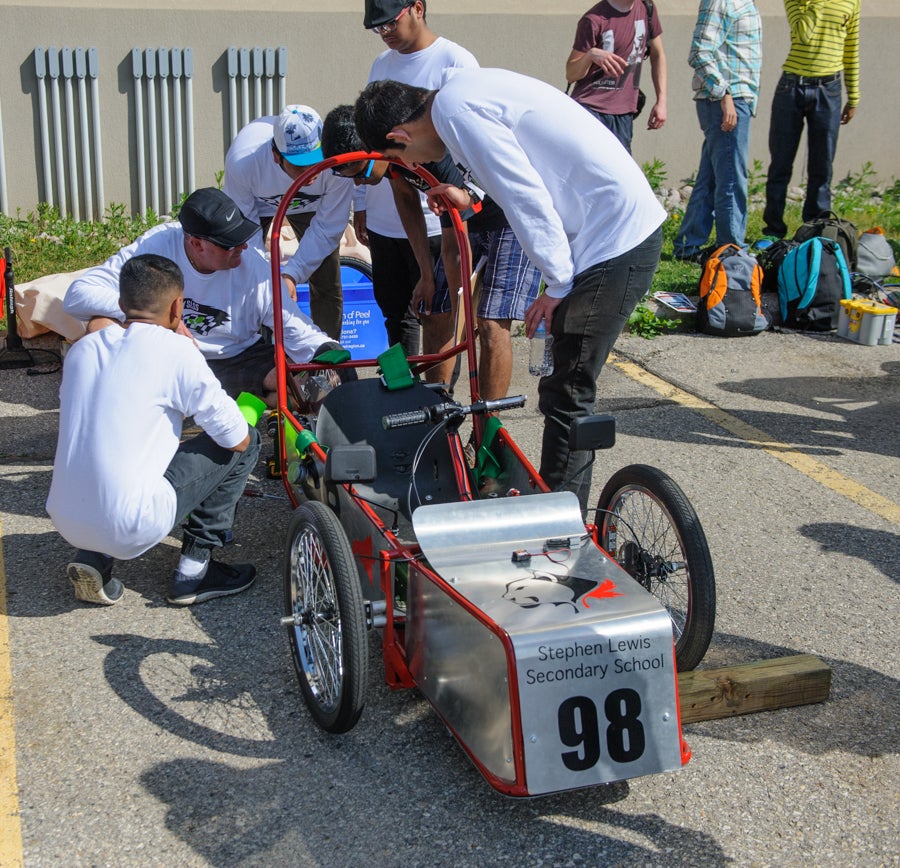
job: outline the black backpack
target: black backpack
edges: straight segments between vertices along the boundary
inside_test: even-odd
[[[778,294],[778,273],[782,262],[791,250],[799,246],[799,242],[789,239],[781,239],[760,250],[755,254],[758,262],[763,270],[762,293]]]
[[[857,265],[859,232],[855,224],[850,221],[842,219],[834,211],[822,211],[817,217],[803,223],[795,232],[794,241],[802,243],[814,237],[820,237],[827,238],[838,243],[843,253],[845,262],[850,271],[854,271]]]

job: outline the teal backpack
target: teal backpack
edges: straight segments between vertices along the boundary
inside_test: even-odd
[[[840,300],[851,298],[851,277],[842,249],[837,241],[823,237],[813,237],[790,250],[784,258],[778,270],[777,288],[783,325],[793,329],[818,332],[834,330],[837,326]]]

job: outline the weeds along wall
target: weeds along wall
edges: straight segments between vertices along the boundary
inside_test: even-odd
[[[353,101],[365,83],[372,60],[384,48],[380,38],[362,29],[363,0],[275,0],[252,7],[240,0],[157,0],[152,9],[142,0],[0,0],[5,40],[0,59],[0,211],[25,213],[44,200],[84,219],[100,213],[111,203],[122,203],[129,213],[151,207],[163,213],[183,189],[216,184],[235,127],[282,101],[308,103],[324,115],[333,105]],[[564,68],[578,18],[591,2],[520,0],[429,0],[427,20],[434,31],[469,48],[484,66],[507,67],[565,87]],[[862,30],[862,101],[855,120],[840,132],[835,180],[869,161],[882,180],[900,175],[900,51],[900,5],[894,0],[864,0]],[[686,62],[697,11],[697,0],[658,0],[669,73],[668,123],[661,132],[643,129],[647,113],[635,123],[634,155],[638,162],[662,160],[670,185],[693,174],[699,158],[700,136],[690,90],[691,71]],[[781,0],[759,0],[764,29],[764,69],[759,112],[752,129],[750,158],[768,162],[767,137],[771,98],[789,42]],[[797,158],[795,183],[802,183],[803,156]],[[649,68],[645,67],[643,89],[652,93]]]

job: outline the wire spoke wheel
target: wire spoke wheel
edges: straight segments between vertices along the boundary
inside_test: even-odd
[[[669,614],[672,622],[677,668],[682,671],[693,669],[702,659],[711,641],[715,617],[715,578],[706,538],[695,511],[680,488],[667,474],[656,468],[644,465],[631,465],[615,473],[606,484],[599,498],[595,520],[600,532],[600,544],[635,580],[656,597]]]
[[[364,604],[352,553],[342,526],[329,508],[312,500],[295,509],[290,523],[284,563],[285,614],[294,620],[287,627],[292,656],[304,699],[318,725],[330,732],[346,732],[354,726],[363,710],[368,674]]]

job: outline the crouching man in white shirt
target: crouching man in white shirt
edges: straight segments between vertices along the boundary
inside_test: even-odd
[[[262,338],[260,327],[274,328],[273,291],[281,293],[284,350],[293,361],[301,364],[341,347],[300,312],[282,281],[273,290],[270,265],[258,249],[248,249],[248,242],[259,230],[259,225],[246,218],[233,200],[217,188],[200,188],[184,201],[177,220],[152,228],[101,265],[89,270],[70,285],[64,301],[65,312],[88,323],[89,332],[124,320],[119,303],[119,273],[128,259],[140,254],[158,254],[174,261],[184,274],[184,306],[181,333],[192,337],[227,393],[235,398],[243,390],[261,396],[273,407],[276,382],[273,347]]]
[[[120,299],[125,328],[112,326],[90,333],[76,343],[66,355],[60,397],[60,429],[47,510],[59,533],[78,550],[67,570],[78,600],[111,606],[123,596],[123,584],[111,575],[115,559],[135,559],[167,536],[175,525],[183,521],[182,554],[168,586],[167,601],[175,605],[188,605],[246,590],[254,581],[256,570],[252,564],[227,565],[211,559],[213,550],[222,546],[233,522],[236,504],[258,459],[261,441],[190,340],[177,332],[182,321],[184,281],[180,268],[171,260],[154,254],[133,256],[121,266]],[[192,416],[205,432],[179,445],[183,417]]]

